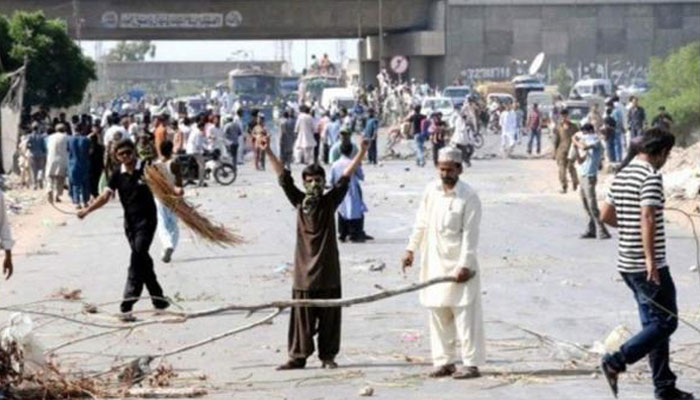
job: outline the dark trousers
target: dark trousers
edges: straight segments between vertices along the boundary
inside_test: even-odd
[[[238,163],[238,155],[239,145],[240,144],[236,143],[235,144],[231,144],[229,148],[230,155],[232,159],[232,163],[235,169],[237,169]]]
[[[322,148],[322,153],[323,161],[325,164],[329,164],[330,154],[330,147],[327,143],[323,143]]]
[[[320,150],[320,134],[316,133],[314,133],[314,137],[316,142],[316,144],[314,148],[314,163],[318,163],[319,154]]]
[[[130,312],[140,296],[145,285],[152,299],[153,305],[157,308],[163,308],[169,303],[163,299],[163,291],[156,278],[153,261],[149,254],[149,249],[154,237],[156,229],[156,223],[132,227],[126,226],[126,234],[131,250],[130,263],[127,280],[124,292],[124,299],[120,307],[122,312]]]
[[[290,360],[305,360],[315,351],[313,336],[317,334],[317,342],[319,358],[323,361],[332,361],[339,352],[341,337],[341,308],[297,307],[292,307],[288,335],[288,349]],[[341,298],[341,288],[313,290],[293,290],[292,299],[336,299]]]
[[[369,146],[367,154],[368,158],[368,162],[371,164],[377,164],[377,139],[376,138],[370,140]]]
[[[439,152],[442,147],[444,147],[444,142],[440,141],[436,142],[432,142],[433,160],[435,166],[437,166],[438,162],[438,158]]]
[[[456,147],[462,152],[463,162],[467,167],[471,166],[471,160],[470,162],[471,156],[472,156],[474,151],[474,147],[470,144],[462,145],[457,144]]]
[[[97,167],[92,167],[91,172],[90,170],[89,187],[90,193],[93,197],[97,198],[99,195],[99,182],[101,178],[103,168],[99,163]]]
[[[348,236],[352,239],[359,239],[364,236],[364,217],[357,219],[345,219],[338,212],[338,232],[340,240],[345,240]]]
[[[675,286],[668,268],[661,268],[659,272],[661,284],[657,285],[647,281],[645,272],[621,274],[628,287],[633,291],[638,307],[642,330],[623,344],[618,352],[606,356],[605,361],[616,370],[621,372],[625,371],[627,365],[633,364],[648,355],[656,395],[660,396],[666,391],[675,387],[676,377],[670,369],[669,364],[669,345],[670,337],[677,327],[678,323],[677,318],[653,303],[656,303],[677,316],[676,292]]]

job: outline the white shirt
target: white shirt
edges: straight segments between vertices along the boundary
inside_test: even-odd
[[[452,191],[446,193],[439,179],[428,184],[420,204],[412,234],[407,247],[412,252],[420,251],[420,281],[425,282],[431,279],[447,276],[455,276],[459,269],[465,267],[478,273],[466,283],[448,283],[433,285],[420,291],[420,303],[427,307],[443,307],[466,306],[480,295],[479,270],[477,250],[481,217],[481,203],[477,193],[467,184],[460,179]]]
[[[502,130],[502,134],[514,136],[518,130],[518,126],[517,115],[515,111],[511,110],[506,111],[502,112],[499,122]]]
[[[68,167],[69,159],[68,145],[69,137],[66,133],[56,132],[55,133],[47,137],[47,176],[57,175],[60,176],[66,176]]]
[[[470,143],[470,137],[469,130],[465,121],[464,118],[458,115],[454,120],[454,132],[451,138],[451,143],[455,145],[466,145]]]
[[[186,148],[186,154],[203,154],[206,142],[206,138],[203,132],[196,126],[192,126],[190,134],[189,133]]]
[[[315,147],[316,143],[314,136],[314,123],[313,119],[309,114],[305,113],[301,113],[297,119],[295,129],[297,136],[295,148],[306,148]]]
[[[1,190],[0,192],[0,247],[5,250],[11,250],[14,244],[9,223],[7,216],[7,211],[4,194]]]
[[[136,142],[136,140],[138,136],[139,131],[139,127],[138,123],[134,122],[129,125],[128,131],[126,137],[128,137],[131,141]]]

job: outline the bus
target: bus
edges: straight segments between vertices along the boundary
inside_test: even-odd
[[[259,70],[243,70],[237,69],[229,72],[228,80],[230,92],[234,98],[246,103],[257,104],[274,101],[280,95],[279,80],[275,75]]]

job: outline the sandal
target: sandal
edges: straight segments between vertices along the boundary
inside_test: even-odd
[[[481,377],[478,367],[472,367],[467,367],[459,371],[458,371],[451,375],[455,379],[461,380],[462,379],[472,379]]]
[[[456,369],[454,364],[447,364],[438,368],[429,374],[429,377],[434,378],[439,378],[451,376],[456,372]]]

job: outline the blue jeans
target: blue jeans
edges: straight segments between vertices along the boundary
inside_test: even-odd
[[[623,147],[622,138],[624,134],[624,132],[620,131],[616,131],[614,137],[614,145],[616,158],[616,162],[618,162],[622,161],[623,155]]]
[[[424,166],[425,164],[425,140],[416,136],[415,140],[416,154],[416,162],[418,166]]]
[[[677,316],[676,292],[675,286],[668,268],[659,269],[660,286],[647,281],[645,272],[637,273],[625,273],[621,274],[628,287],[633,291],[638,307],[642,330],[622,345],[619,351],[605,356],[605,362],[619,372],[625,371],[627,365],[633,364],[648,355],[656,396],[662,395],[666,391],[675,387],[676,377],[670,369],[669,364],[669,347],[670,337],[678,325],[678,319],[656,305],[656,303]]]
[[[527,150],[528,154],[532,153],[533,142],[537,141],[536,142],[536,153],[540,155],[541,147],[541,132],[540,130],[535,128],[530,131],[530,138],[529,138]]]
[[[616,145],[616,134],[612,134],[609,138],[606,139],[606,148],[609,162],[619,162],[617,150]]]

